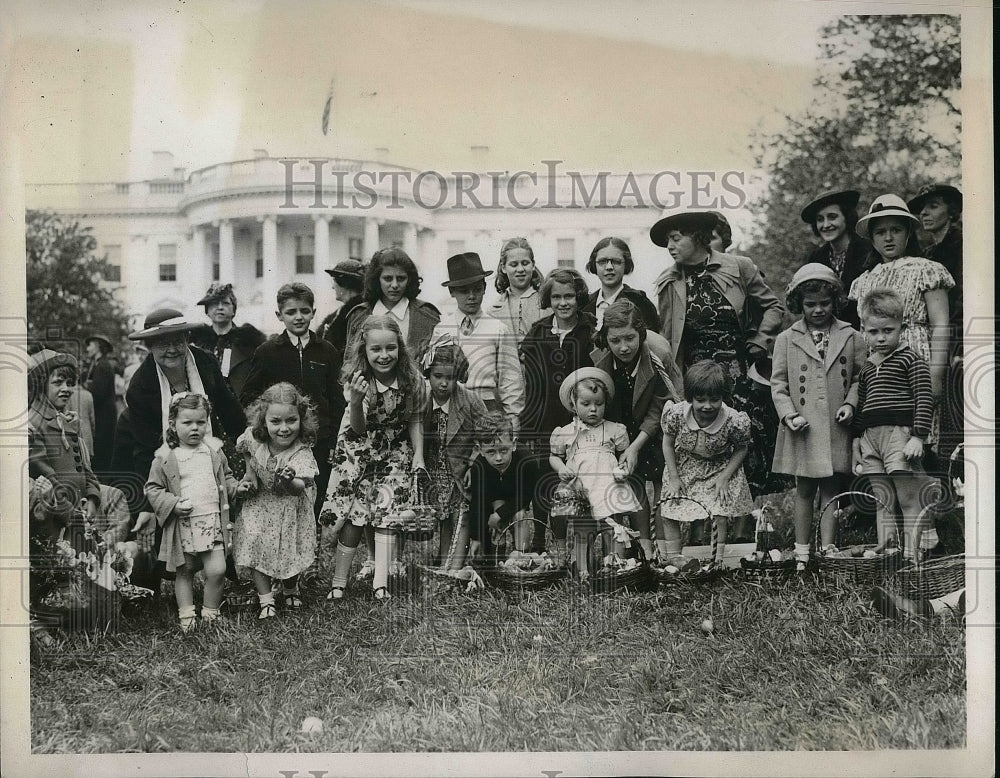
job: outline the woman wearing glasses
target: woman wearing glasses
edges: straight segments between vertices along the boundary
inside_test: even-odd
[[[622,239],[615,237],[605,237],[596,244],[585,267],[589,273],[597,275],[601,285],[600,289],[590,294],[586,305],[583,310],[595,316],[597,320],[597,329],[602,328],[604,311],[614,302],[620,299],[627,299],[635,305],[642,317],[647,330],[657,332],[660,328],[656,306],[650,301],[644,292],[633,288],[624,283],[624,277],[634,271],[634,265],[628,244]]]

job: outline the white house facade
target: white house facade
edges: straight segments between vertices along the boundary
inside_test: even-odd
[[[583,270],[595,242],[612,234],[630,243],[637,270],[627,282],[652,294],[653,279],[669,264],[669,255],[649,241],[648,229],[664,212],[691,205],[692,185],[676,174],[578,173],[561,169],[557,161],[544,161],[535,171],[420,171],[379,162],[325,158],[275,158],[260,150],[250,159],[221,163],[186,174],[166,151],[156,153],[160,175],[148,181],[89,184],[37,184],[26,187],[27,208],[53,211],[86,224],[114,268],[106,282],[119,287],[119,295],[136,322],[157,307],[175,307],[200,320],[204,314],[195,303],[214,279],[232,283],[239,299],[238,318],[271,333],[280,329],[273,313],[276,290],[285,282],[302,281],[314,289],[319,316],[337,307],[326,269],[348,257],[364,261],[380,247],[400,246],[414,259],[424,279],[421,297],[446,308],[450,301],[444,287],[446,257],[462,251],[478,251],[486,266],[495,270],[502,241],[515,236],[526,236],[534,250],[537,264],[544,273],[560,264]],[[728,192],[719,186],[715,202]],[[586,276],[593,289],[597,278]]]

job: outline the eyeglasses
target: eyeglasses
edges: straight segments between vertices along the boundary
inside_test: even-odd
[[[149,349],[164,349],[170,347],[179,347],[187,345],[187,335],[183,334],[170,335],[168,334],[147,340]]]
[[[595,266],[622,266],[624,263],[624,259],[618,258],[606,258],[595,260]]]

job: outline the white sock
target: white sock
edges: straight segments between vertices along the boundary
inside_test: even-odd
[[[373,583],[373,589],[383,588],[387,586],[389,561],[395,557],[396,538],[395,534],[378,532],[375,535],[375,571]]]
[[[929,529],[923,530],[921,536],[919,543],[919,547],[924,550],[929,550],[935,548],[939,542],[938,534],[935,527]]]
[[[178,611],[180,624],[182,629],[187,629],[193,626],[196,618],[196,610],[194,604],[187,606],[179,606]]]
[[[346,588],[348,576],[353,559],[357,549],[356,547],[349,547],[338,541],[337,548],[335,554],[335,569],[332,581],[332,587]]]
[[[273,592],[269,592],[265,594],[258,594],[259,603],[261,606],[270,605],[274,606],[274,596]]]
[[[209,622],[213,621],[219,617],[220,612],[220,608],[211,608],[203,605],[201,612],[201,617],[204,622]]]
[[[810,543],[801,544],[796,542],[794,545],[794,554],[797,561],[808,562],[810,551]]]

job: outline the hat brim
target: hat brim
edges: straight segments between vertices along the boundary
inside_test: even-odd
[[[46,373],[58,367],[70,366],[78,370],[78,361],[73,355],[63,352],[56,352],[49,349],[46,349],[33,356],[44,354],[44,358],[29,366],[28,373],[29,376],[42,372]]]
[[[803,222],[812,225],[815,221],[819,210],[829,205],[835,204],[841,206],[842,210],[847,209],[855,209],[860,201],[860,192],[856,190],[843,190],[824,193],[806,205],[802,210],[800,215]]]
[[[885,208],[883,210],[867,214],[859,219],[855,227],[855,231],[858,236],[867,239],[869,238],[869,230],[868,226],[871,221],[875,219],[890,217],[909,219],[919,226],[921,221],[909,211],[896,208]]]
[[[758,370],[756,363],[752,363],[748,369],[747,374],[748,378],[761,385],[770,387],[770,371],[768,371],[768,376],[766,377],[761,374]]]
[[[963,197],[961,191],[950,185],[936,185],[926,192],[915,197],[907,203],[909,210],[915,215],[919,213],[923,208],[927,201],[933,197],[939,197],[946,202],[950,200],[957,203],[959,210],[962,211],[963,201]]]
[[[197,323],[186,322],[168,325],[156,325],[128,335],[129,340],[138,341],[147,341],[161,336],[179,332],[188,332],[198,327]]]
[[[110,339],[103,335],[97,334],[93,334],[88,336],[87,336],[84,342],[87,343],[91,341],[97,341],[106,344],[109,350],[113,348],[113,344]]]
[[[662,218],[651,227],[649,233],[650,239],[655,245],[666,248],[668,247],[667,235],[674,230],[684,231],[689,229],[704,230],[711,230],[715,228],[718,219],[712,212],[698,211],[687,211]]]
[[[615,391],[613,379],[607,372],[595,367],[586,367],[575,370],[564,379],[559,390],[559,399],[564,407],[572,413],[571,393],[574,386],[580,381],[587,378],[593,378],[602,382],[607,388],[609,400],[614,398]]]
[[[481,274],[477,274],[464,279],[456,280],[450,280],[442,283],[442,286],[447,287],[460,287],[475,284],[493,274],[494,271],[490,270],[486,270]]]

